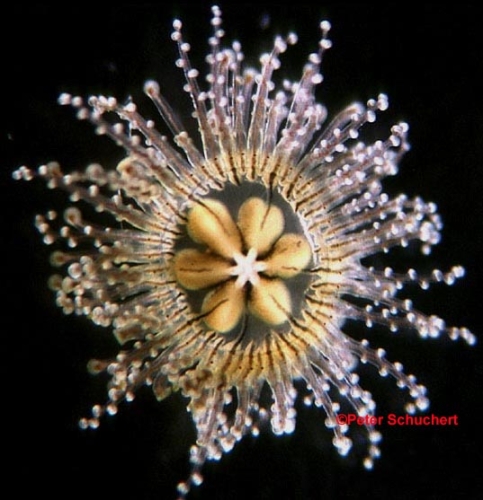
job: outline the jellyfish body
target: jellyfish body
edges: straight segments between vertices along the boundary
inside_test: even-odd
[[[159,400],[178,390],[185,397],[198,434],[191,452],[192,472],[178,488],[181,499],[202,479],[200,471],[206,460],[218,459],[248,433],[258,434],[260,424],[268,420],[275,435],[293,432],[296,420],[295,402],[302,386],[306,404],[322,407],[327,416],[325,424],[334,433],[333,444],[342,456],[352,448],[347,425],[337,424],[339,405],[332,394],[345,398],[359,417],[376,414],[372,395],[359,384],[358,367],[368,362],[383,375],[389,375],[410,394],[406,409],[410,414],[428,408],[426,389],[397,362],[386,360],[384,351],[350,337],[343,329],[347,319],[387,326],[389,330],[413,329],[423,338],[445,335],[473,344],[476,338],[465,328],[447,327],[441,318],[424,314],[399,295],[406,284],[418,283],[423,289],[436,282],[451,284],[465,273],[461,266],[420,277],[412,268],[405,273],[365,266],[364,258],[418,241],[425,255],[439,242],[442,224],[434,204],[402,195],[391,197],[383,191],[383,179],[397,173],[399,162],[408,148],[406,123],[394,124],[387,138],[367,144],[359,138],[360,130],[388,107],[386,95],[348,106],[326,126],[326,108],[315,100],[315,88],[322,80],[320,64],[329,45],[329,23],[322,21],[319,48],[308,57],[300,79],[277,90],[272,78],[288,45],[296,43],[296,35],[276,38],[271,52],[261,56],[259,70],[244,67],[240,43],[222,48],[221,10],[214,6],[206,90],[201,90],[196,69],[192,67],[180,20],[174,21],[172,38],[180,48],[176,65],[183,69],[199,132],[199,147],[163,96],[157,83],[149,80],[144,88],[172,133],[172,138],[160,135],[153,121],[144,119],[133,102],[121,106],[114,97],[96,96],[87,101],[64,93],[59,100],[76,108],[78,117],[92,122],[98,133],[107,135],[126,150],[126,158],[111,170],[96,164],[65,175],[56,163],[41,166],[36,173],[23,166],[13,176],[20,179],[44,178],[49,187],[69,191],[72,202],[87,203],[112,216],[112,225],[102,226],[86,220],[76,206],[64,210],[64,224],[53,210],[35,222],[46,244],[66,245],[53,253],[51,262],[61,270],[49,281],[63,312],[85,315],[98,325],[111,328],[122,347],[115,359],[90,361],[91,372],[110,374],[107,403],[93,406],[92,415],[81,420],[81,426],[96,428],[103,414],[116,414],[120,402],[132,400],[139,386],[150,385]],[[369,445],[364,465],[370,469],[379,453],[380,433],[365,419]],[[268,403],[259,397],[264,387],[269,387],[272,399]]]

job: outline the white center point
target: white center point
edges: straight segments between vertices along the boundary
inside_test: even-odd
[[[233,257],[236,263],[237,264],[230,269],[230,274],[233,276],[237,276],[236,283],[235,283],[237,287],[242,288],[248,282],[255,286],[258,284],[260,279],[258,273],[263,271],[266,269],[266,265],[262,262],[257,260],[257,251],[252,247],[245,256],[241,254],[235,254]]]

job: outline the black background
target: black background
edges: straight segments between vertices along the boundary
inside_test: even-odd
[[[5,478],[14,490],[9,499],[35,493],[50,498],[175,499],[175,483],[187,475],[187,454],[195,432],[178,396],[158,404],[147,388],[115,417],[104,420],[99,431],[78,431],[76,420],[88,413],[91,404],[104,401],[104,382],[85,373],[87,359],[111,355],[117,348],[108,331],[92,327],[86,319],[62,316],[46,286],[49,253],[31,225],[34,214],[65,206],[65,196],[45,190],[41,183],[13,183],[9,173],[21,164],[34,166],[56,158],[68,170],[96,161],[113,166],[123,154],[105,138],[96,138],[87,124],[74,121],[71,110],[56,106],[56,97],[62,90],[83,95],[106,93],[124,99],[131,95],[152,115],[152,109],[141,94],[145,78],[158,78],[165,94],[183,114],[189,109],[180,71],[173,68],[176,50],[169,37],[172,17],[182,17],[196,67],[203,68],[209,33],[209,3],[165,2],[161,4],[62,7],[17,5],[4,17],[1,33],[2,91],[0,135],[2,297],[2,454],[7,462]],[[235,5],[221,3],[228,40],[239,38],[249,63],[256,64],[261,51],[269,50],[274,35],[295,30],[301,41],[282,57],[282,76],[297,79],[307,54],[318,42],[318,20],[330,19],[334,46],[324,62],[325,81],[317,95],[333,113],[354,100],[364,100],[386,91],[392,107],[378,122],[382,133],[396,120],[409,121],[412,148],[402,163],[401,174],[387,184],[389,192],[405,192],[436,201],[445,223],[443,241],[426,265],[446,269],[459,262],[467,268],[467,277],[452,288],[436,287],[433,293],[417,294],[418,305],[428,312],[439,314],[451,324],[466,325],[479,336],[481,331],[483,114],[482,99],[483,43],[477,7],[463,4],[437,5],[292,4],[283,7],[278,4],[239,2]],[[482,384],[481,344],[473,348],[444,339],[423,341],[404,333],[395,338],[375,330],[373,343],[386,347],[392,359],[399,360],[429,388],[433,414],[459,416],[459,427],[383,428],[382,458],[370,474],[362,469],[357,452],[343,460],[333,451],[321,414],[301,408],[296,431],[291,437],[275,438],[267,431],[257,439],[247,438],[220,462],[204,467],[206,482],[192,494],[192,499],[332,499],[481,498],[482,445],[479,402]],[[378,414],[402,413],[401,393],[392,382],[373,374],[364,381],[379,403]]]

